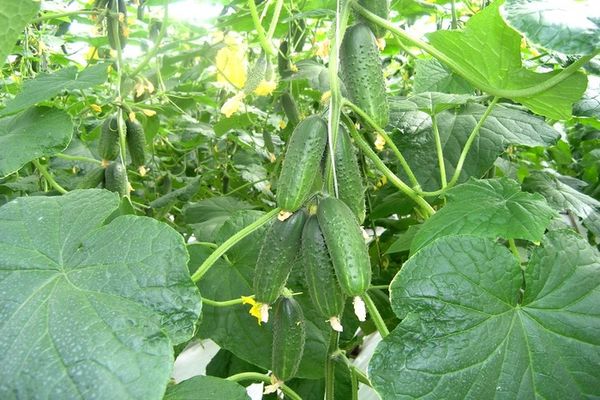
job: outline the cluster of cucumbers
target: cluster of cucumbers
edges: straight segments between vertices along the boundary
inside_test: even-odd
[[[253,286],[256,301],[264,305],[274,305],[273,326],[272,371],[277,380],[284,381],[294,377],[301,362],[306,332],[302,309],[295,299],[282,293],[293,266],[298,260],[303,266],[308,292],[316,311],[329,320],[333,329],[341,330],[340,318],[347,298],[358,298],[368,290],[371,280],[370,258],[361,227],[366,215],[363,179],[353,145],[345,126],[340,126],[334,146],[328,145],[328,129],[326,121],[315,114],[298,123],[289,140],[278,182],[276,201],[283,213],[268,228],[256,262]],[[379,127],[385,127],[390,117],[383,73],[375,36],[367,22],[357,18],[357,23],[348,28],[340,48],[341,77],[345,85],[349,99],[363,110]],[[322,187],[324,165],[333,161],[337,185],[337,197]],[[374,13],[387,17],[387,0],[368,2]],[[281,103],[290,102],[285,96]],[[333,158],[329,152],[333,149]]]
[[[79,184],[78,189],[93,188],[100,186],[117,193],[121,196],[126,196],[129,192],[129,186],[127,178],[127,172],[125,166],[118,159],[120,152],[118,121],[116,114],[106,119],[102,125],[101,132],[98,144],[98,152],[103,161],[102,165],[89,171]],[[136,167],[144,166],[146,155],[146,141],[143,126],[137,121],[126,118],[125,122],[126,130],[126,141],[132,165]]]

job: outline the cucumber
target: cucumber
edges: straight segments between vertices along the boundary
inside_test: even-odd
[[[379,127],[383,128],[387,125],[389,118],[389,106],[387,101],[385,83],[379,52],[372,32],[366,24],[359,23],[347,29],[340,48],[340,60],[341,76],[346,88],[349,99],[366,113]]]
[[[342,313],[344,306],[344,296],[337,281],[334,270],[325,241],[318,222],[317,217],[314,215],[309,217],[304,227],[302,237],[301,258],[303,263],[307,286],[310,297],[317,311],[323,316],[327,318],[336,317]]]
[[[107,7],[111,13],[107,17],[107,35],[110,46],[113,50],[117,50],[117,41],[115,33],[115,25],[117,23],[118,39],[121,50],[126,46],[128,33],[127,32],[127,8],[124,0],[110,0],[107,5]],[[123,14],[123,21],[119,20],[119,15],[114,13]],[[117,1],[117,7],[113,6],[113,1]]]
[[[271,304],[278,298],[281,291],[285,285],[301,245],[301,237],[302,231],[306,218],[306,213],[303,209],[295,213],[284,221],[276,220],[271,224],[266,233],[258,256],[255,268],[253,283],[253,288],[256,301],[263,304]]]
[[[289,66],[289,51],[288,44],[287,40],[283,40],[280,45],[279,48],[277,60],[279,74],[282,79],[290,76],[291,72]]]
[[[304,46],[305,42],[308,32],[304,19],[300,18],[297,18],[290,21],[291,26],[290,29],[290,34],[291,48],[292,52],[301,52]],[[298,13],[299,11],[295,9],[294,13]]]
[[[328,197],[321,200],[318,205],[317,216],[340,286],[345,294],[352,297],[362,295],[369,287],[371,279],[371,268],[368,250],[363,237],[362,232],[352,211],[343,201],[333,197]]]
[[[102,167],[96,167],[86,173],[86,175],[79,181],[77,185],[77,189],[84,189],[95,188],[99,185],[104,182],[105,173],[105,169]]]
[[[268,64],[268,60],[265,54],[261,54],[252,67],[248,72],[247,79],[243,89],[243,91],[246,95],[250,95],[258,87],[261,82],[265,77],[267,70]]]
[[[343,125],[340,125],[337,137],[337,142],[335,150],[335,167],[338,186],[338,198],[344,202],[352,211],[361,225],[364,220],[366,215],[365,200],[365,188],[362,176],[356,155],[354,146],[352,145],[349,134]]]
[[[384,19],[388,20],[389,10],[389,0],[358,0],[359,4],[372,13]],[[380,38],[384,36],[386,32],[386,30],[375,24],[368,21],[363,17],[359,15],[358,19],[363,22],[367,24],[377,38]]]
[[[131,158],[132,164],[136,167],[144,165],[146,153],[145,152],[146,140],[143,126],[139,122],[126,119],[126,137],[127,145]]]
[[[288,92],[284,92],[280,97],[281,105],[286,116],[288,120],[288,126],[294,127],[298,124],[300,119],[298,110],[295,102],[292,96]]]
[[[105,173],[105,188],[109,190],[117,193],[121,196],[125,196],[129,194],[129,186],[127,177],[127,173],[125,167],[119,162],[113,162],[106,168]]]
[[[120,147],[119,142],[118,121],[116,116],[113,116],[104,121],[101,129],[101,133],[98,145],[98,150],[100,157],[104,160],[115,160],[119,154]]]
[[[285,156],[278,182],[277,195],[277,204],[285,211],[293,212],[300,208],[309,196],[313,181],[319,170],[321,160],[325,149],[327,136],[327,124],[323,119],[317,116],[310,116],[297,125],[291,136]]]
[[[281,297],[275,306],[273,328],[272,357],[272,369],[274,377],[279,381],[287,381],[293,378],[297,373],[303,354],[306,338],[305,320],[301,307],[293,298]]]

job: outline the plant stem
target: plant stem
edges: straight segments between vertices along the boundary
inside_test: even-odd
[[[455,0],[451,0],[451,28],[453,29],[457,29],[458,25],[457,23],[458,19],[457,16]]]
[[[55,157],[67,160],[74,161],[79,161],[93,163],[100,165],[103,163],[99,160],[94,159],[89,157],[68,155],[63,153],[58,153],[54,155]]]
[[[353,368],[350,369],[351,380],[351,384],[352,400],[358,400],[358,391],[359,387],[358,384],[358,380]]]
[[[517,247],[514,239],[508,239],[509,247],[511,251],[517,260],[519,260],[519,263],[521,263],[521,257]]]
[[[488,93],[497,97],[508,98],[512,99],[532,97],[549,89],[563,81],[573,74],[582,66],[600,53],[600,49],[589,55],[583,56],[575,62],[562,70],[557,74],[536,85],[521,89],[507,89],[497,88],[479,80],[473,79],[473,76],[459,64],[442,52],[431,45],[417,38],[413,37],[403,30],[394,26],[389,22],[370,12],[356,2],[356,1],[352,1],[352,6],[357,12],[368,20],[388,30],[393,34],[404,40],[425,51],[445,64],[457,73],[475,86]]]
[[[270,384],[272,379],[268,375],[255,372],[243,372],[227,377],[226,380],[237,382],[250,380],[255,381],[261,381]],[[280,384],[280,388],[286,396],[293,400],[303,400],[300,396],[288,386],[284,384]]]
[[[46,168],[46,167],[41,164],[38,159],[36,159],[32,160],[32,162],[48,183],[61,194],[66,194],[68,191],[58,184]]]
[[[334,400],[335,369],[335,361],[332,355],[338,350],[339,337],[339,333],[332,330],[328,350],[328,356],[326,360],[325,381],[325,400]]]
[[[34,19],[29,22],[33,24],[41,22],[43,21],[52,19],[57,18],[67,17],[77,15],[93,14],[97,14],[99,12],[95,10],[77,10],[75,11],[70,11],[61,13],[51,14],[46,14]]]
[[[347,125],[349,129],[350,133],[356,144],[361,150],[387,178],[389,181],[401,191],[418,204],[426,216],[428,217],[434,214],[435,210],[420,196],[411,188],[392,172],[375,153],[355,129],[351,121],[348,121]]]
[[[369,313],[380,335],[384,338],[389,334],[389,331],[379,312],[374,303],[366,291],[361,297],[365,303]]]
[[[274,13],[266,36],[266,40],[270,43],[276,28],[280,15],[283,5],[283,0],[277,0],[274,10]]]
[[[387,290],[389,289],[389,285],[373,285],[369,287],[369,290]]]
[[[208,299],[203,297],[202,299],[202,303],[205,304],[215,307],[226,307],[241,304],[244,302],[241,298],[224,301],[219,301]],[[247,297],[254,297],[254,295],[250,296]]]
[[[447,178],[445,169],[445,165],[442,146],[437,121],[436,115],[434,112],[431,116],[432,123],[432,127],[434,135],[439,168],[440,169],[441,189],[443,190],[447,185]]]
[[[379,134],[383,137],[386,143],[392,150],[398,159],[403,169],[411,182],[415,187],[420,188],[418,181],[412,170],[403,156],[395,144],[386,132],[374,122],[372,118],[359,107],[348,100],[344,99],[342,104],[350,108],[364,120]]]
[[[280,208],[275,208],[251,224],[242,229],[232,236],[217,248],[199,267],[191,277],[192,281],[198,282],[202,277],[218,259],[232,247],[244,238],[267,223],[279,213]]]
[[[163,39],[166,34],[168,23],[168,10],[169,0],[164,0],[164,13],[161,28],[154,44],[153,48],[149,51],[138,65],[129,75],[130,79],[135,76],[142,71],[142,70],[152,59],[159,51],[159,46]]]
[[[365,373],[358,368],[351,364],[350,368],[353,372],[357,378],[358,381],[370,387],[373,387],[371,382]]]
[[[260,20],[255,2],[254,0],[249,0],[247,2],[250,12],[258,37],[261,46],[266,53],[271,56],[276,56],[277,54],[272,45],[267,39],[265,32]]]

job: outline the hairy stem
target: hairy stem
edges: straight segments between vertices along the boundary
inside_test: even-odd
[[[443,190],[447,184],[447,178],[446,174],[445,167],[443,152],[437,120],[435,113],[431,115],[432,125],[435,141],[437,157],[438,157],[438,163],[440,171],[440,176],[442,188]]]
[[[361,297],[365,303],[369,313],[380,335],[384,338],[389,334],[389,331],[383,320],[379,311],[370,297],[366,291]]]
[[[277,53],[273,48],[271,42],[267,39],[266,34],[260,20],[257,9],[256,5],[255,0],[249,0],[247,2],[256,32],[261,46],[266,53],[271,56],[276,57]]]
[[[63,194],[67,194],[65,193],[69,192],[60,185],[56,181],[47,169],[37,159],[33,159],[32,162],[36,168],[42,175],[49,184],[60,193]]]

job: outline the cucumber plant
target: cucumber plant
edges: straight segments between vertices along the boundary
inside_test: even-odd
[[[415,2],[379,0],[316,2],[255,1],[206,3],[160,1],[0,0],[2,84],[0,107],[0,398],[248,399],[248,384],[262,383],[265,398],[306,399],[358,399],[366,392],[383,399],[600,398],[600,324],[595,306],[600,302],[600,128],[597,6],[590,0],[556,2],[512,0]],[[181,360],[194,355],[188,345],[208,338],[219,347],[202,376],[180,375]],[[426,39],[415,34],[424,23]]]

